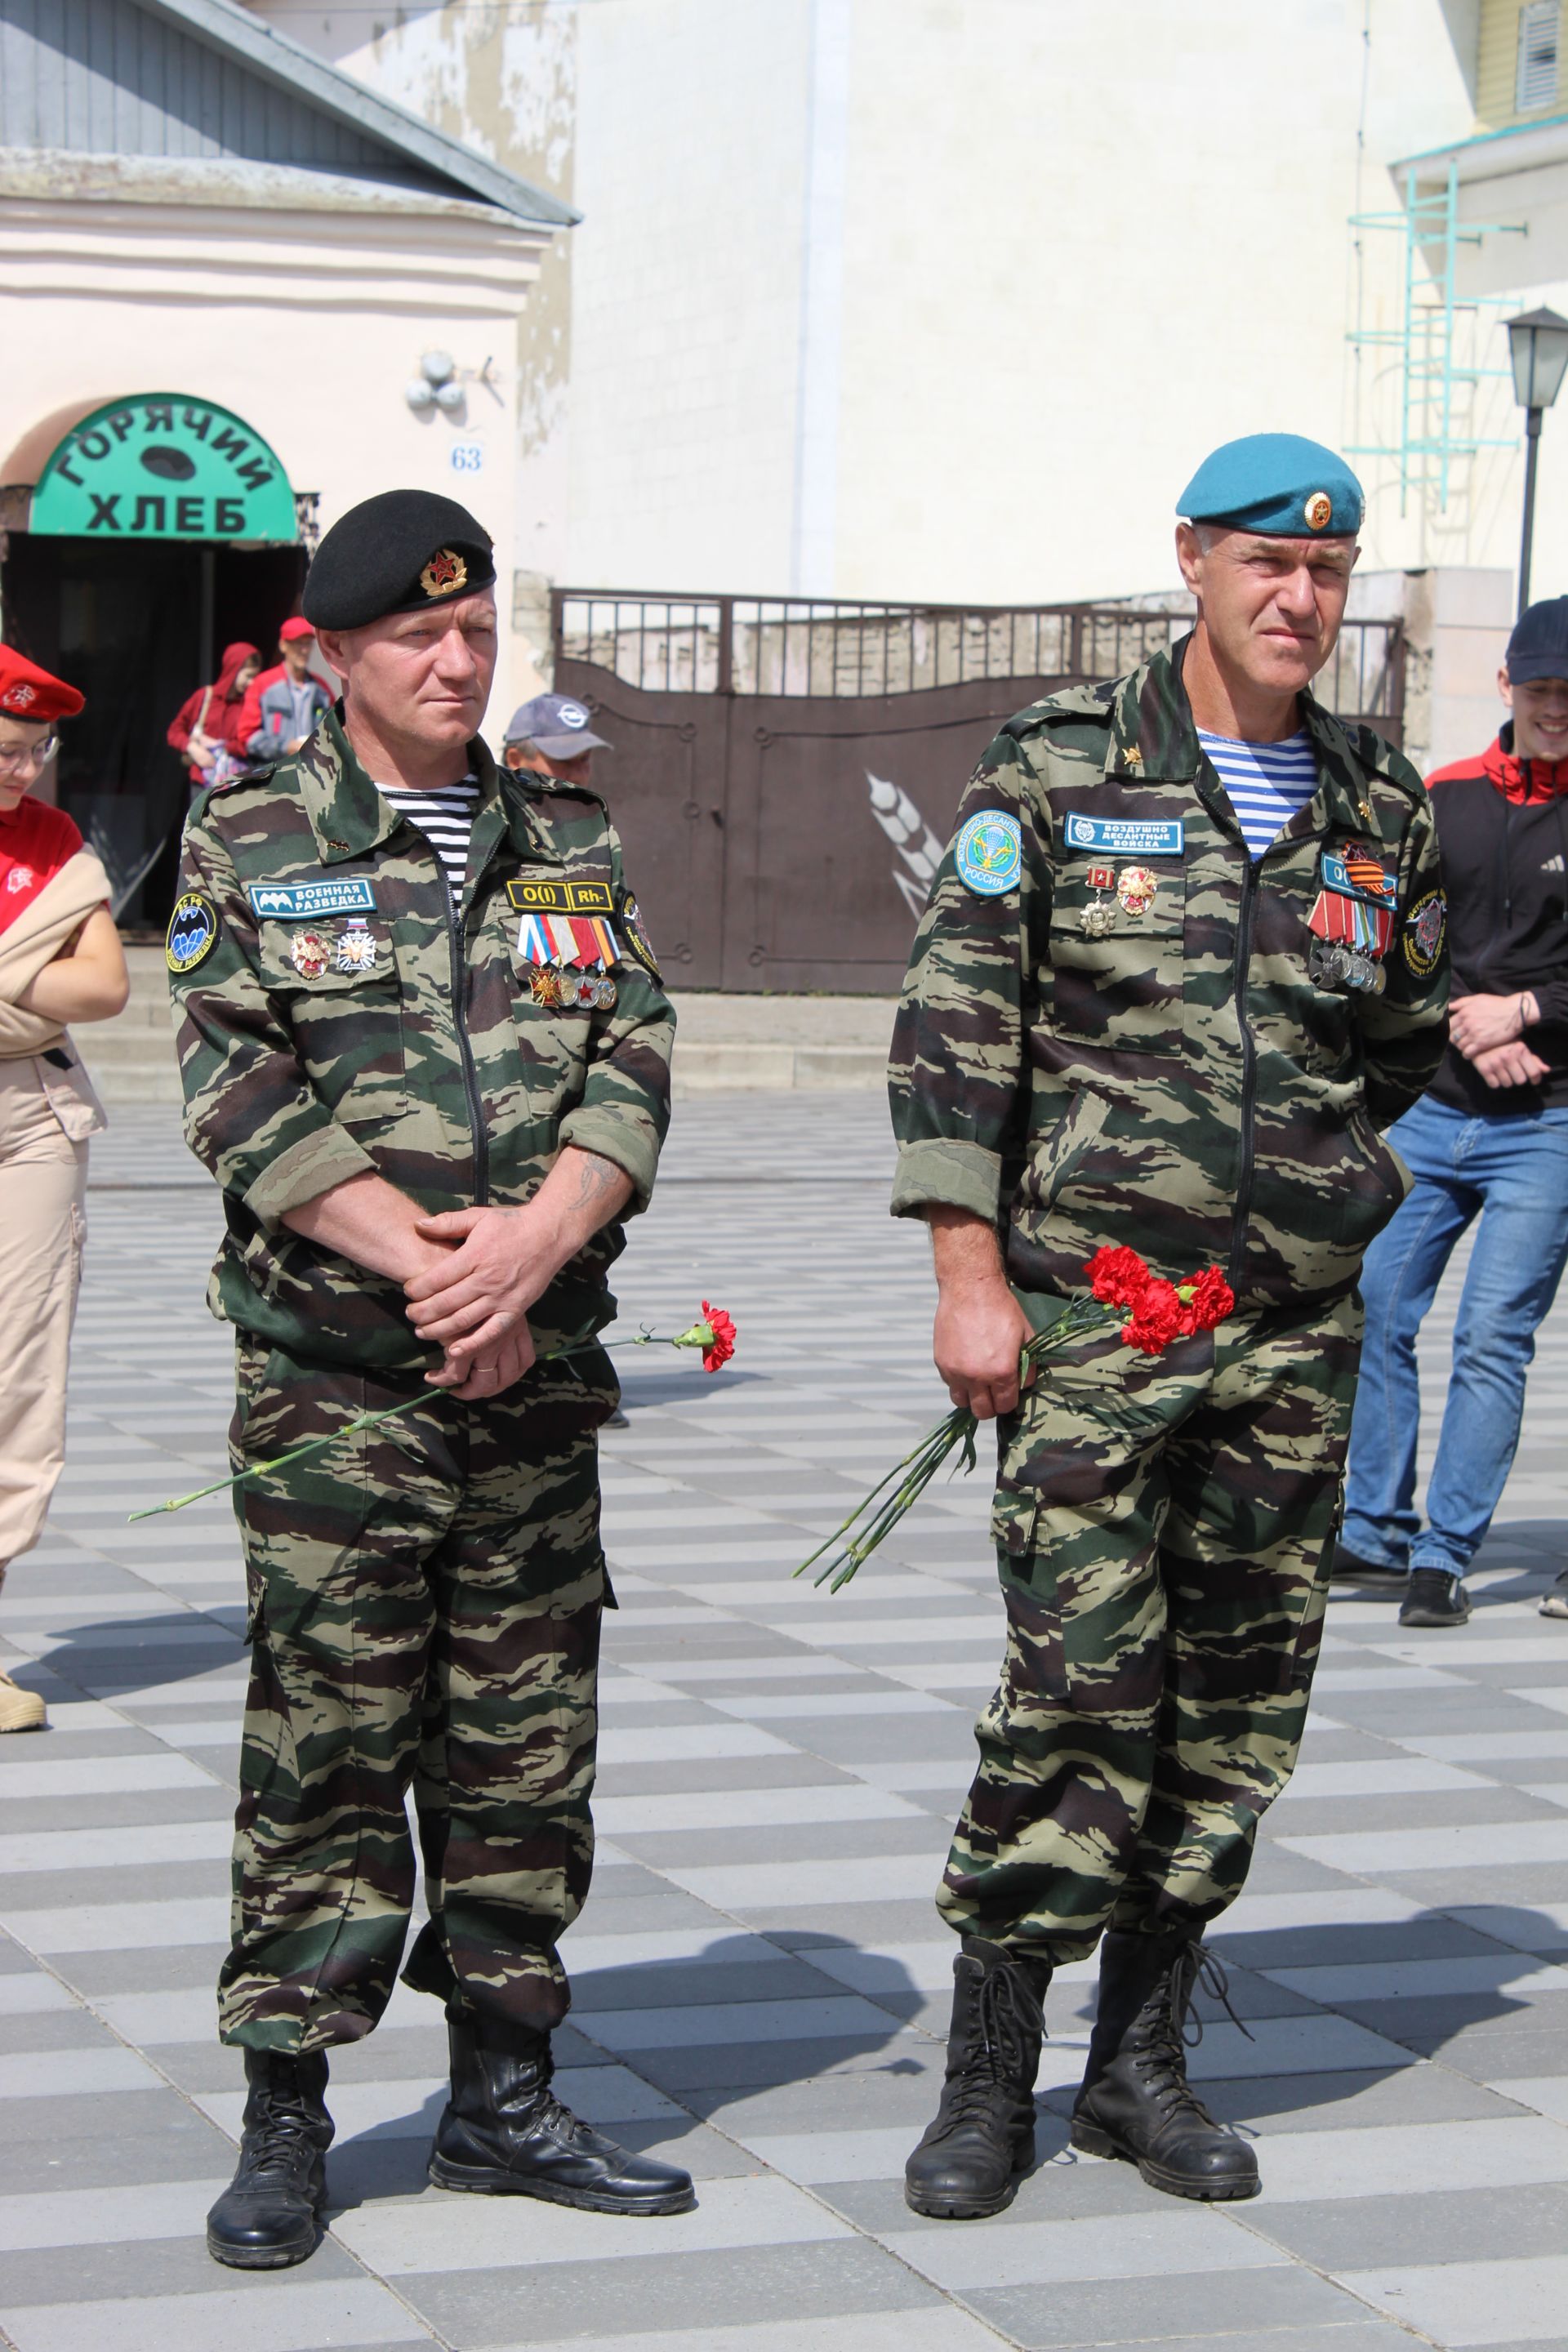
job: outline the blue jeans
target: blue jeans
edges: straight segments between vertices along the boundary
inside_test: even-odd
[[[1359,1385],[1352,1420],[1343,1541],[1352,1554],[1384,1568],[1434,1568],[1463,1573],[1487,1532],[1516,1453],[1535,1331],[1552,1305],[1568,1253],[1568,1108],[1476,1117],[1426,1098],[1394,1126],[1388,1137],[1416,1179],[1412,1192],[1366,1255],[1362,1282],[1366,1318]],[[1414,1507],[1419,1403],[1415,1339],[1455,1245],[1479,1213],[1479,1227],[1468,1269],[1454,1338],[1452,1369],[1436,1460],[1428,1485],[1425,1532]]]

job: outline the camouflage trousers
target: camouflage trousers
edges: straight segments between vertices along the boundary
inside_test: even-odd
[[[975,1726],[981,1762],[957,1829],[937,1903],[953,1929],[1040,1950],[1060,1963],[1087,1957],[1105,1927],[1137,1932],[1212,1920],[1242,1888],[1260,1816],[1289,1779],[1301,1737],[1321,1633],[1360,1346],[1361,1307],[1353,1296],[1327,1306],[1245,1313],[1151,1360],[1132,1356],[1115,1334],[1093,1335],[1048,1360],[1020,1412],[1005,1424],[993,1527],[1009,1625],[1000,1686]]]
[[[580,1911],[591,1877],[598,1625],[607,1590],[600,1540],[596,1432],[619,1393],[609,1359],[597,1349],[541,1368],[497,1401],[466,1404],[427,1390],[428,1404],[236,1492],[249,1593],[251,1656],[233,1863],[232,1948],[218,1981],[224,2042],[300,2053],[370,2032],[389,2000],[407,1935],[416,1874],[405,1801],[412,1788],[429,1915],[411,1954],[405,1980],[454,2005],[549,2027],[570,2003],[555,1940]],[[236,1470],[408,1397],[412,1377],[303,1362],[241,1336],[231,1456]]]

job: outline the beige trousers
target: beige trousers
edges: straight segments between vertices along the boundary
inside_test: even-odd
[[[89,1144],[68,1139],[43,1087],[37,1062],[29,1057],[0,1062],[0,1568],[36,1545],[63,1464],[69,1342],[78,1294],[84,1237]]]

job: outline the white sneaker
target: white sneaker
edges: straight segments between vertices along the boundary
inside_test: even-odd
[[[1568,1620],[1568,1569],[1564,1569],[1539,1603],[1540,1613],[1550,1618]]]
[[[18,1686],[4,1670],[0,1670],[0,1734],[37,1730],[46,1727],[47,1717],[44,1700],[38,1694]]]

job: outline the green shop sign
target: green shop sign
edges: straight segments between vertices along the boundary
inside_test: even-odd
[[[30,530],[37,534],[100,538],[293,543],[298,536],[293,492],[276,454],[248,425],[221,406],[165,392],[133,396],[99,408],[64,437],[48,459],[31,499]]]

